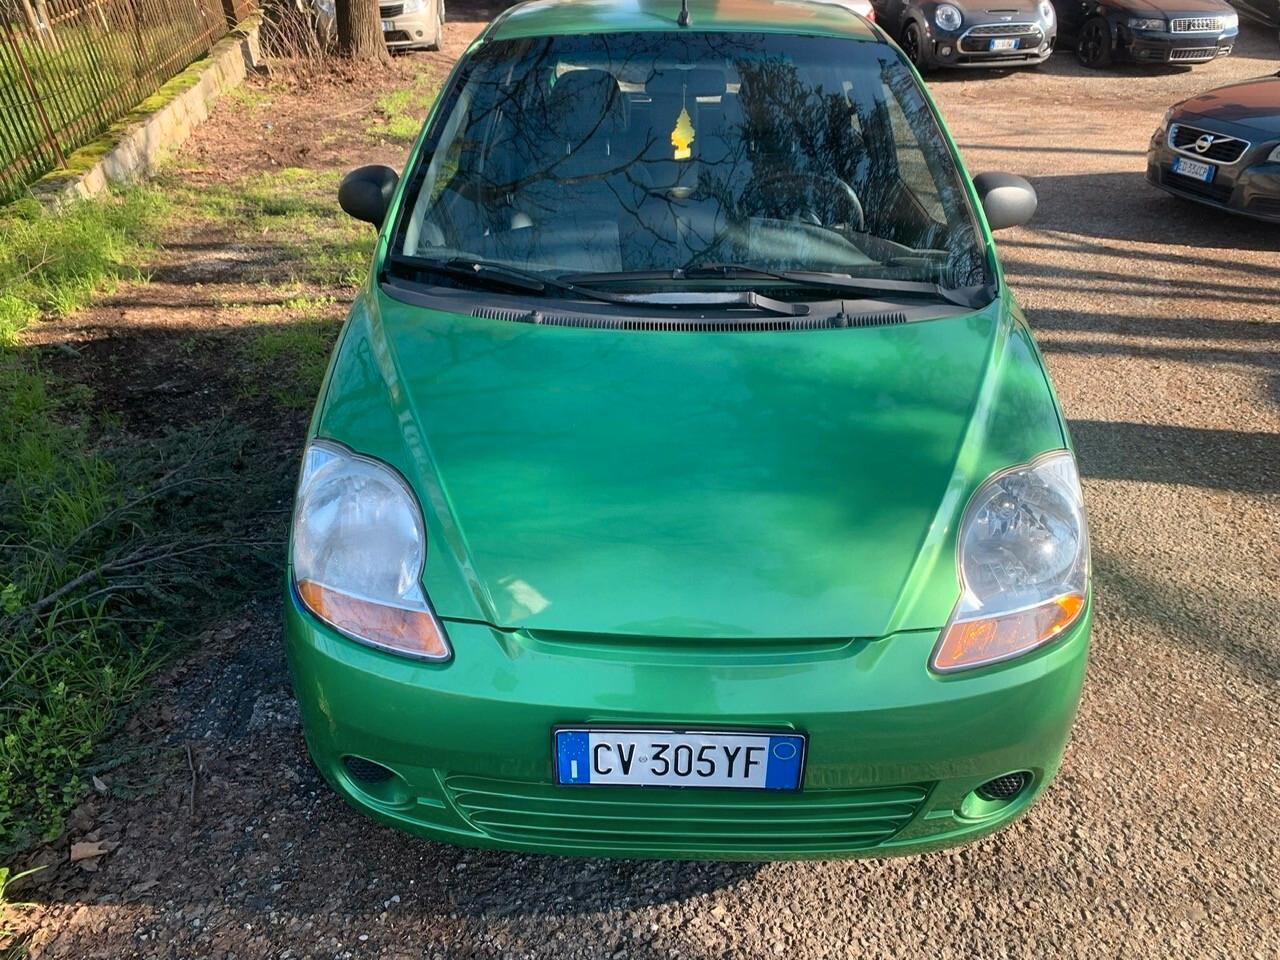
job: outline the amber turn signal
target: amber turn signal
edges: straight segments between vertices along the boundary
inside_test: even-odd
[[[299,595],[305,606],[319,618],[340,631],[360,641],[400,653],[432,660],[444,660],[450,657],[451,651],[442,628],[430,610],[420,610],[377,603],[348,595],[309,580],[302,580],[297,585]]]
[[[1079,593],[1070,593],[1036,606],[997,617],[957,621],[950,624],[933,657],[934,669],[942,672],[973,667],[1000,661],[1025,653],[1053,639],[1074,622],[1084,608],[1085,596]]]

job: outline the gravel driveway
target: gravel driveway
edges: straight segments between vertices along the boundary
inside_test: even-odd
[[[1169,103],[1199,90],[1280,69],[1275,35],[1246,26],[1235,56],[1190,72],[1124,68],[1086,74],[1064,53],[1039,70],[996,75],[962,71],[930,82],[972,171],[1005,169],[1031,177],[1042,201],[1034,226],[998,235],[1009,276],[1043,346],[1077,439],[1091,515],[1097,590],[1094,653],[1075,735],[1057,784],[1031,813],[1002,834],[951,852],[900,860],[742,865],[576,860],[469,851],[426,843],[382,829],[348,811],[319,781],[302,752],[281,655],[276,609],[268,604],[235,614],[169,679],[171,691],[142,717],[174,745],[191,742],[199,775],[193,791],[184,749],[162,754],[151,771],[163,788],[137,801],[95,796],[75,814],[70,835],[113,839],[122,845],[93,874],[63,866],[24,895],[40,902],[36,957],[413,957],[707,957],[1280,956],[1275,910],[1280,898],[1280,547],[1280,228],[1234,219],[1168,197],[1143,182],[1146,141]],[[455,50],[479,24],[450,23]]]

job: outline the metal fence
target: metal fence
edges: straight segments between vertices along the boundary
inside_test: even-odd
[[[210,49],[249,8],[250,0],[0,0],[0,203],[11,201],[44,172],[65,164],[67,155],[90,141]]]

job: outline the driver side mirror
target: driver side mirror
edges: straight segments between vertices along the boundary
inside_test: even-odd
[[[974,177],[973,181],[991,231],[1022,225],[1030,221],[1037,209],[1038,199],[1033,186],[1024,178],[1009,173],[984,173]]]
[[[384,221],[398,178],[397,172],[384,165],[368,165],[353,170],[344,177],[338,191],[338,203],[344,211],[354,218],[380,227]]]

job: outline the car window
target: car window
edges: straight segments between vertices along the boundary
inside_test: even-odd
[[[917,81],[891,47],[876,43],[827,38],[686,32],[519,39],[485,43],[468,59],[444,102],[411,177],[392,250],[414,258],[477,258],[553,275],[682,270],[712,262],[746,264],[769,270],[827,271],[968,286],[985,281],[986,261],[959,174]]]

